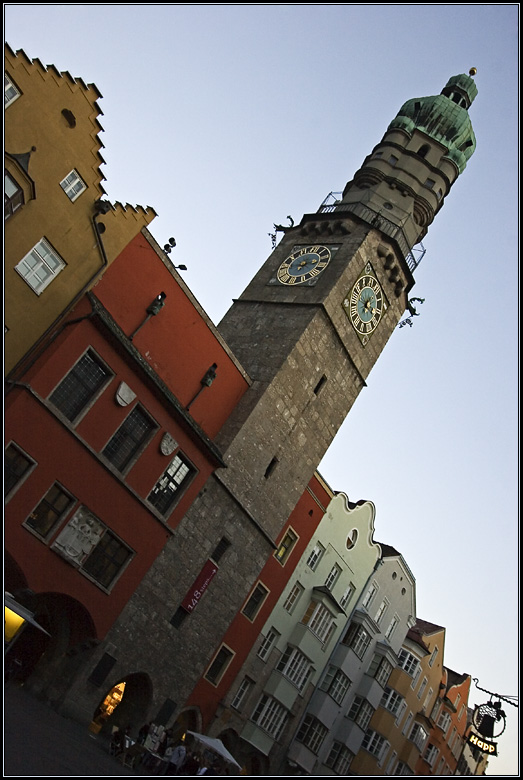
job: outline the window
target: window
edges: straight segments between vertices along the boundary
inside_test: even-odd
[[[325,587],[332,590],[340,576],[342,571],[339,565],[335,564],[331,570],[325,582]]]
[[[416,687],[419,678],[421,674],[421,667],[422,666],[418,665],[414,673],[413,678],[411,685],[411,688],[414,690]]]
[[[432,699],[433,692],[433,688],[429,688],[429,690],[425,698],[425,700],[423,704],[423,711],[425,711],[429,708],[431,697]]]
[[[92,350],[88,350],[64,378],[49,397],[49,401],[71,422],[76,421],[80,414],[95,400],[111,378],[111,374]]]
[[[417,698],[420,700],[426,688],[428,681],[427,677],[424,677],[423,681],[422,682],[418,691]]]
[[[58,524],[75,502],[75,499],[58,484],[54,484],[25,521],[24,525],[30,528],[38,534],[41,538],[46,538],[50,533]]]
[[[300,650],[289,645],[281,658],[276,668],[280,672],[295,685],[299,691],[303,690],[313,670],[311,662]]]
[[[433,189],[436,184],[437,183],[433,180],[429,178],[427,178],[423,186],[429,189]]]
[[[353,583],[350,583],[346,589],[340,601],[341,606],[344,608],[348,604],[352,597],[355,591],[355,587]]]
[[[72,170],[60,183],[60,185],[71,201],[74,202],[88,187],[78,174],[76,170]]]
[[[394,616],[389,625],[385,633],[385,637],[389,640],[391,639],[393,635],[396,628],[400,621],[398,616]]]
[[[307,565],[313,570],[315,570],[318,564],[318,563],[325,551],[325,548],[321,544],[317,544],[313,549],[310,554],[307,560]]]
[[[325,762],[326,766],[334,770],[335,773],[341,775],[347,775],[351,763],[354,757],[354,754],[340,742],[334,741],[328,756]]]
[[[273,628],[271,628],[263,639],[263,640],[257,654],[262,660],[266,660],[275,643],[280,636],[279,632],[278,632]]]
[[[343,699],[351,684],[350,679],[337,667],[330,665],[327,670],[327,672],[320,686],[320,690],[327,692],[338,704],[342,703]]]
[[[438,654],[439,650],[440,649],[436,646],[433,650],[429,661],[429,666],[432,667]]]
[[[409,729],[413,719],[413,713],[411,712],[410,711],[405,721],[404,725],[402,729],[402,735],[406,735]]]
[[[362,605],[363,608],[368,609],[378,589],[378,587],[374,582],[369,588],[363,600]]]
[[[383,696],[381,700],[380,705],[385,708],[390,712],[396,717],[404,700],[402,696],[398,692],[393,689],[386,687]]]
[[[393,668],[392,664],[384,657],[376,653],[368,669],[367,674],[372,677],[383,687],[385,687],[387,683]]]
[[[368,730],[365,735],[362,742],[362,747],[370,753],[380,760],[382,758],[388,744],[383,736],[372,730]]]
[[[288,711],[275,699],[264,694],[260,699],[255,709],[251,719],[262,729],[277,740],[282,731],[288,716]]]
[[[262,583],[258,583],[252,592],[241,613],[246,616],[250,621],[254,621],[263,603],[269,592],[267,588]]]
[[[24,203],[24,196],[23,191],[16,181],[11,177],[7,171],[5,171],[5,188],[4,192],[5,214],[5,220],[9,219]]]
[[[377,624],[379,624],[383,617],[388,607],[388,602],[385,600],[383,600],[380,605],[374,619]]]
[[[171,625],[178,629],[183,623],[189,614],[183,607],[179,607],[169,621]]]
[[[394,772],[394,776],[409,776],[414,774],[410,768],[406,763],[399,761]]]
[[[29,285],[38,296],[65,267],[65,263],[62,259],[51,247],[44,237],[33,248],[14,268]]]
[[[133,551],[83,505],[75,513],[69,522],[60,533],[51,547],[70,563],[75,566],[104,588],[109,589],[130,561],[133,555]]]
[[[283,608],[286,611],[291,614],[295,608],[296,604],[304,590],[303,586],[298,583],[296,583],[293,587],[284,603]]]
[[[238,689],[238,690],[231,703],[231,707],[239,711],[246,698],[248,693],[254,685],[253,681],[248,678],[244,678]]]
[[[158,481],[148,497],[148,501],[163,515],[167,515],[172,508],[195,473],[195,469],[191,465],[182,453],[178,453]]]
[[[419,723],[415,723],[411,731],[409,738],[416,746],[421,752],[428,737],[428,733],[424,729]]]
[[[460,721],[465,710],[465,704],[463,704],[460,709],[458,717],[458,721]]]
[[[16,445],[11,443],[5,448],[5,465],[4,488],[4,496],[7,497],[15,487],[21,483],[25,479],[36,464],[33,460]]]
[[[118,471],[122,472],[126,469],[145,446],[156,429],[156,425],[140,405],[136,405],[107,444],[102,453]]]
[[[19,97],[21,93],[7,74],[5,72],[5,109],[10,105]]]
[[[330,611],[322,604],[312,600],[302,620],[322,643],[326,644],[332,633],[335,627],[334,621],[334,617]]]
[[[362,659],[366,651],[370,644],[371,638],[369,633],[360,624],[352,624],[343,640],[343,644],[347,645],[351,648],[358,658]]]
[[[367,700],[360,696],[355,696],[347,716],[351,720],[353,720],[364,732],[367,729],[371,718],[374,713],[374,709]]]
[[[300,727],[296,736],[296,740],[302,743],[314,753],[317,754],[329,730],[316,718],[310,715],[306,715]]]
[[[448,712],[444,711],[440,716],[438,720],[437,725],[443,732],[446,735],[451,722],[451,717]]]
[[[229,547],[230,547],[231,543],[226,537],[222,537],[222,538],[211,555],[210,557],[214,563],[218,563]]]
[[[399,160],[399,158],[398,157],[394,155],[390,155],[388,161],[391,166],[395,166]]]
[[[229,648],[224,645],[223,644],[205,674],[205,679],[214,684],[217,685],[223,676],[234,655],[234,654]]]
[[[399,667],[407,672],[410,676],[414,675],[419,666],[419,660],[414,656],[406,650],[402,649],[399,655]]]
[[[296,534],[290,529],[289,529],[282,540],[278,548],[274,554],[277,560],[283,565],[288,558],[298,538]]]

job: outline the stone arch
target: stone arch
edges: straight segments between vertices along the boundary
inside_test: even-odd
[[[230,728],[218,733],[218,737],[244,770],[246,775],[259,776],[270,776],[272,772],[269,758],[248,743],[244,741],[234,729]]]
[[[181,711],[172,725],[174,739],[178,741],[180,740],[185,732],[189,730],[194,732],[201,733],[202,729],[202,720],[201,713],[198,707],[191,707]]]
[[[129,726],[134,735],[147,720],[153,696],[153,687],[152,682],[148,674],[141,672],[136,672],[125,675],[121,675],[117,678],[106,688],[93,713],[93,720],[91,724],[91,730],[110,734],[115,726],[124,730]],[[109,712],[113,699],[113,693],[117,687],[125,683],[122,697],[118,704]]]

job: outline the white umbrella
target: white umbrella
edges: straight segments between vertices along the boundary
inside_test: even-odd
[[[194,737],[194,738],[229,762],[240,768],[240,766],[229,751],[226,748],[221,740],[209,737],[205,735],[191,731],[186,732]]]

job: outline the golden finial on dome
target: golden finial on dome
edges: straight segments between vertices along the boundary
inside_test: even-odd
[[[471,76],[475,76],[477,72],[477,68],[473,67],[469,70],[469,75]]]

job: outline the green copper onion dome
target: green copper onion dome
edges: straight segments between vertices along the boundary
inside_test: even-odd
[[[467,161],[472,155],[476,147],[476,140],[468,113],[468,109],[479,91],[471,75],[461,74],[450,78],[440,95],[409,100],[403,105],[395,118],[389,125],[389,129],[402,129],[410,135],[416,128],[447,148],[446,156],[455,163],[460,173],[465,169]],[[471,69],[471,74],[475,73],[475,69]]]

